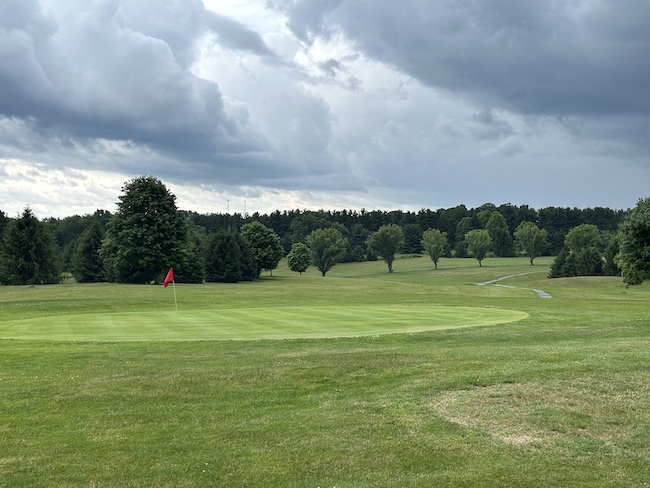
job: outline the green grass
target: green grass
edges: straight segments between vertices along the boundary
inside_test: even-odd
[[[645,486],[650,483],[650,304],[648,287],[625,288],[618,278],[545,279],[550,259],[538,258],[532,268],[525,259],[486,259],[480,269],[474,260],[442,260],[436,272],[428,259],[398,259],[389,275],[383,262],[337,265],[324,279],[314,269],[299,277],[283,267],[258,282],[232,285],[176,285],[179,312],[175,313],[173,291],[159,286],[65,285],[38,287],[0,287],[0,482],[0,486],[261,486],[268,487],[563,486]],[[499,283],[517,288],[476,284],[514,274]],[[546,290],[554,298],[544,300],[528,289]]]

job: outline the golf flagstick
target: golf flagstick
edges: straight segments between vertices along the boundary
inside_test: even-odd
[[[178,312],[177,301],[175,287],[175,282],[173,268],[170,268],[163,283],[164,288],[168,287],[169,282],[171,282],[173,287],[174,295],[175,306],[176,312]]]

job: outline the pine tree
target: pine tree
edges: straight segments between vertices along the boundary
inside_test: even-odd
[[[41,284],[59,283],[61,270],[59,251],[52,233],[45,223],[39,221],[27,206],[20,218],[10,221],[6,226],[3,236],[3,243],[0,261],[0,279],[3,284],[12,285]]]
[[[95,219],[88,228],[83,231],[79,238],[72,254],[71,263],[72,269],[72,273],[77,282],[98,282],[104,280],[104,270],[103,261],[100,255],[100,251],[104,237],[104,233],[101,228],[98,221]]]
[[[123,188],[124,194],[119,197],[118,210],[111,218],[107,235],[101,252],[107,271],[108,278],[112,281],[131,283],[146,283],[160,280],[170,267],[179,266],[183,261],[187,237],[187,221],[184,215],[177,209],[174,196],[161,181],[154,177],[142,176],[127,182]]]

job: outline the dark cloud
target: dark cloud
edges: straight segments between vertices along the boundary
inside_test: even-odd
[[[369,57],[389,63],[426,84],[460,94],[472,101],[525,114],[572,115],[650,115],[650,28],[650,3],[644,0],[624,0],[619,2],[568,0],[531,0],[514,2],[510,0],[444,0],[436,2],[377,0],[371,4],[355,0],[331,2],[324,0],[276,1],[271,4],[289,15],[289,25],[297,36],[308,42],[319,36],[329,37],[334,32],[342,32]]]
[[[330,135],[327,108],[314,101],[305,111],[313,114],[314,120],[297,118],[294,130],[298,142],[297,159],[288,158],[273,147],[251,118],[246,105],[224,99],[217,83],[197,77],[191,70],[198,51],[197,44],[205,35],[213,36],[224,49],[252,53],[268,61],[278,61],[276,56],[257,33],[239,22],[206,10],[201,0],[181,0],[161,2],[154,0],[120,1],[116,0],[72,1],[53,12],[34,0],[14,0],[5,6],[0,17],[0,145],[22,154],[45,153],[50,149],[66,152],[73,149],[92,156],[98,144],[104,152],[113,149],[112,166],[128,173],[147,171],[163,176],[200,181],[211,177],[230,183],[251,184],[296,177],[315,168],[325,174],[329,169],[323,157]],[[101,159],[79,162],[89,167],[106,163]],[[62,165],[74,164],[73,160],[61,160]]]

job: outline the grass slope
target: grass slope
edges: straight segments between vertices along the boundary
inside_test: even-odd
[[[355,311],[428,309],[515,310],[527,315],[522,320],[492,326],[435,330],[426,332],[336,338],[239,341],[118,341],[0,340],[0,486],[262,486],[266,487],[551,486],[642,486],[650,482],[650,384],[650,304],[647,286],[626,289],[618,278],[545,279],[549,260],[538,259],[532,268],[522,259],[486,259],[480,269],[473,260],[444,260],[436,272],[428,259],[399,259],[390,275],[382,263],[337,265],[324,279],[311,270],[301,277],[282,269],[255,283],[233,285],[177,286],[180,313],[234,313],[241,325],[246,311],[258,319],[292,309],[305,314],[339,308],[345,320]],[[102,286],[0,287],[0,333],[23,323],[53,324],[89,315],[174,314],[172,290],[149,286]],[[519,288],[474,285],[513,274],[501,283]],[[554,298],[542,299],[528,289],[546,290]],[[357,326],[366,326],[360,312]]]

